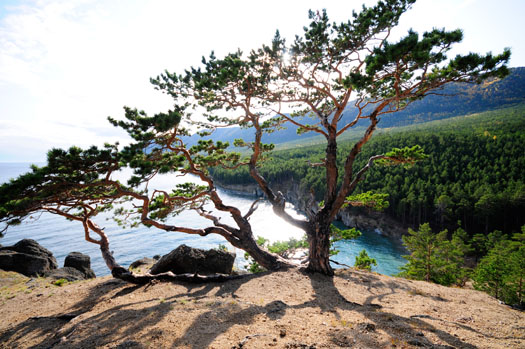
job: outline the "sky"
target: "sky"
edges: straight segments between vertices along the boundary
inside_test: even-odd
[[[202,56],[208,56],[212,50],[220,57],[239,48],[246,52],[271,41],[277,28],[290,43],[308,22],[308,9],[316,10],[326,8],[330,19],[339,22],[350,19],[352,10],[361,8],[362,0],[330,1],[292,0],[236,1],[110,0],[42,0],[26,1],[0,0],[0,162],[45,162],[46,152],[52,148],[65,148],[75,145],[84,147],[118,141],[126,144],[126,135],[108,123],[107,116],[123,118],[123,106],[137,107],[151,114],[167,110],[172,105],[170,98],[155,90],[148,80],[164,71],[181,72],[190,67],[199,65]],[[511,67],[525,66],[525,42],[522,38],[525,0],[419,0],[401,19],[399,27],[392,33],[392,38],[401,36],[411,28],[420,33],[436,28],[462,29],[465,37],[452,53],[487,52],[500,53],[506,46],[512,49]],[[364,1],[369,6],[376,2]]]

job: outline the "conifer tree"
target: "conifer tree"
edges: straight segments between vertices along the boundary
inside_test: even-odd
[[[377,261],[369,256],[365,249],[363,249],[355,259],[355,264],[353,265],[359,269],[371,270],[372,269],[372,265],[375,266],[377,265]]]
[[[398,40],[392,40],[390,34],[415,0],[382,0],[372,7],[364,6],[345,23],[331,23],[325,11],[309,11],[310,24],[289,46],[277,31],[272,42],[246,54],[238,51],[219,59],[213,53],[198,66],[179,73],[165,72],[151,81],[158,89],[174,98],[172,110],[151,116],[134,108],[125,108],[125,120],[109,119],[113,124],[126,130],[132,139],[131,144],[120,150],[114,147],[109,150],[53,150],[48,157],[49,165],[3,187],[0,196],[0,219],[10,224],[37,211],[49,211],[83,223],[86,240],[100,245],[111,270],[121,270],[109,259],[107,235],[91,220],[99,211],[111,209],[115,202],[129,198],[133,201],[132,207],[119,209],[123,222],[133,217],[139,223],[165,230],[201,235],[218,234],[235,246],[248,252],[259,265],[271,270],[292,266],[288,261],[256,245],[249,219],[257,205],[256,201],[245,213],[222,202],[209,171],[215,166],[230,169],[246,166],[276,214],[305,231],[309,245],[308,271],[333,275],[330,259],[332,223],[341,209],[347,205],[377,207],[383,198],[378,193],[370,193],[359,199],[352,195],[357,185],[377,162],[383,165],[411,164],[426,157],[420,146],[410,146],[371,156],[362,167],[356,168],[355,161],[383,118],[402,110],[415,101],[434,93],[450,82],[480,83],[489,78],[502,78],[507,75],[510,49],[496,55],[471,53],[450,58],[446,54],[463,39],[461,30],[433,29],[420,35],[412,30]],[[323,168],[324,175],[316,182],[325,189],[322,207],[317,208],[312,199],[306,218],[296,218],[288,212],[284,196],[270,186],[258,169],[274,146],[262,142],[263,133],[277,132],[286,125],[296,125],[300,133],[315,132],[326,140],[324,156],[311,166]],[[250,140],[236,140],[234,145],[248,150],[245,156],[229,150],[230,144],[216,140],[201,140],[194,147],[187,147],[182,137],[188,135],[187,123],[205,128],[199,135],[209,135],[215,128],[235,125],[250,128],[255,136]],[[154,176],[167,173],[196,175],[205,185],[184,184],[169,191],[151,188],[148,184]],[[185,209],[192,209],[210,221],[210,227],[198,229],[171,224],[166,220]],[[340,153],[338,141],[343,134],[358,124],[365,123],[366,130],[350,149]],[[111,174],[123,167],[130,167],[135,173],[125,185],[115,180]],[[210,201],[215,210],[231,215],[235,224],[225,224],[203,206]],[[424,196],[416,197],[419,223],[425,208]],[[356,112],[349,119],[342,116],[351,105]],[[89,233],[99,234],[101,240],[94,240]],[[430,280],[430,270],[423,275]]]
[[[438,253],[442,243],[446,237],[446,231],[443,231],[438,234],[433,233],[428,223],[423,223],[417,231],[409,229],[408,234],[402,237],[404,245],[410,253],[410,255],[402,256],[408,260],[408,263],[401,268],[401,275],[410,278],[424,280],[428,282],[432,280],[435,273],[435,269],[438,264]]]
[[[411,254],[404,256],[409,262],[402,267],[400,275],[410,278],[434,282],[445,285],[460,283],[465,275],[463,268],[463,258],[465,247],[463,240],[459,237],[463,234],[462,230],[456,231],[451,240],[447,240],[447,229],[435,234],[433,233],[428,223],[423,223],[417,231],[411,229],[407,230],[409,234],[402,237],[403,244]]]
[[[505,288],[505,282],[511,271],[511,266],[509,263],[507,254],[508,252],[508,241],[500,241],[490,250],[486,256],[481,259],[475,271],[474,278],[475,283],[474,284],[475,288],[482,290],[490,294],[499,299],[502,295],[503,291]]]
[[[483,257],[474,272],[474,286],[478,289],[482,290],[509,304],[518,304],[523,307],[525,300],[525,226],[523,226],[520,233],[513,234],[512,239],[499,239],[496,243],[489,251],[487,255]]]
[[[369,8],[365,6],[348,21],[339,24],[330,22],[326,11],[310,11],[309,15],[311,22],[290,46],[277,32],[272,43],[245,55],[237,51],[220,60],[212,53],[208,59],[203,59],[201,67],[194,67],[182,74],[166,72],[152,81],[158,88],[169,94],[177,101],[190,99],[206,111],[208,129],[239,124],[254,129],[254,138],[250,140],[237,140],[234,145],[247,148],[251,155],[243,161],[249,168],[249,172],[273,207],[275,213],[305,231],[309,244],[309,270],[330,275],[334,274],[329,262],[331,225],[339,211],[350,202],[348,198],[376,162],[387,164],[401,164],[412,163],[425,157],[420,147],[395,148],[389,153],[373,155],[362,168],[354,168],[356,158],[375,131],[381,119],[402,110],[415,101],[423,98],[451,82],[463,82],[478,83],[492,77],[504,77],[509,73],[505,65],[511,55],[509,49],[498,55],[479,55],[473,53],[448,59],[447,54],[454,45],[462,40],[461,30],[434,29],[421,35],[413,31],[396,41],[390,41],[390,33],[397,25],[402,14],[410,8],[415,0],[384,0]],[[262,141],[264,132],[278,132],[281,127],[292,124],[297,127],[299,133],[313,132],[322,136],[326,142],[324,155],[320,162],[310,164],[325,169],[319,184],[325,187],[322,208],[308,210],[306,219],[296,219],[286,211],[285,198],[281,193],[273,189],[259,171],[264,151],[273,148]],[[349,151],[339,154],[338,149],[338,138],[359,123],[368,123],[365,132]],[[350,119],[342,117],[351,105],[356,112]],[[424,203],[420,197],[418,221],[422,221],[421,215]]]

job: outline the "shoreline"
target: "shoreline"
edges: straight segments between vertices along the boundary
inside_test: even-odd
[[[408,229],[393,219],[380,212],[375,212],[371,211],[367,213],[361,212],[357,212],[351,208],[346,208],[337,213],[336,220],[341,222],[347,227],[373,231],[378,233],[400,241],[402,236],[406,234]],[[275,190],[281,191],[285,197],[288,203],[292,204],[297,211],[304,215],[308,201],[309,194],[301,190],[298,184],[291,180],[279,184],[275,186]],[[214,179],[214,181],[218,188],[237,195],[243,195],[257,197],[263,197],[264,195],[257,184],[224,184],[219,181]]]

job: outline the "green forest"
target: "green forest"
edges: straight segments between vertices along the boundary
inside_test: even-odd
[[[507,108],[411,126],[396,128],[388,132],[384,130],[364,147],[354,167],[360,169],[370,156],[387,152],[394,147],[420,145],[429,157],[408,168],[401,166],[375,166],[358,186],[356,193],[370,191],[389,194],[389,206],[384,212],[408,227],[415,228],[428,221],[434,229],[456,229],[459,223],[470,235],[481,233],[485,234],[497,230],[507,233],[519,231],[525,220],[525,104]],[[322,200],[324,186],[322,172],[323,168],[309,166],[321,161],[325,150],[319,145],[273,152],[271,156],[260,168],[262,175],[271,183],[290,181],[299,182],[305,193],[313,190],[318,200]],[[234,171],[215,168],[212,175],[219,183],[230,184],[253,183],[246,169],[241,168]],[[347,152],[354,143],[350,140],[341,144],[338,150],[341,155]]]
[[[417,125],[385,129],[365,146],[354,167],[360,169],[371,156],[388,152],[391,148],[420,145],[429,157],[411,166],[374,166],[357,188],[355,194],[369,192],[388,194],[389,204],[383,212],[407,227],[407,235],[403,236],[403,243],[409,252],[405,257],[408,262],[400,271],[400,276],[448,285],[463,285],[471,279],[474,287],[487,292],[508,304],[524,304],[525,222],[525,103],[511,107]],[[310,165],[322,161],[323,148],[319,145],[275,151],[259,170],[270,183],[294,181],[299,184],[305,194],[312,190],[318,200],[322,200],[324,187],[322,169]],[[246,184],[253,182],[246,169],[228,170],[213,168],[213,177],[223,184]],[[351,139],[339,146],[340,160],[353,144]],[[359,213],[367,213],[363,207],[352,207]],[[360,266],[361,260],[356,260],[356,267]]]

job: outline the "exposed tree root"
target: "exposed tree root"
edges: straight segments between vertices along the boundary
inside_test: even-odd
[[[118,266],[112,269],[112,276],[116,278],[133,284],[142,285],[157,281],[166,282],[180,282],[197,283],[224,282],[232,280],[239,279],[250,276],[252,274],[236,275],[227,275],[221,274],[203,275],[187,273],[183,274],[176,274],[169,272],[152,275],[153,274],[139,275],[134,274],[123,267]]]

